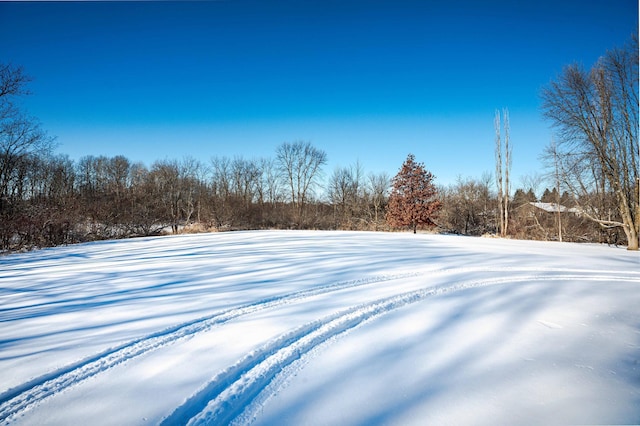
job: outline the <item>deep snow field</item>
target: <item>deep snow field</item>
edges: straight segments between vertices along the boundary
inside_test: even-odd
[[[617,247],[400,233],[260,231],[158,237],[92,243],[0,257],[0,424],[57,425],[253,424],[257,425],[608,424],[640,423],[640,255]]]

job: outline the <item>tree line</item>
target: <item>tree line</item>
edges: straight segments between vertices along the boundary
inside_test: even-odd
[[[315,148],[308,142],[283,143],[276,151],[295,150],[296,162],[282,162],[279,157],[255,159],[215,157],[207,164],[192,158],[156,161],[150,167],[129,161],[125,156],[87,156],[75,161],[64,155],[30,152],[14,158],[13,167],[2,170],[11,174],[4,187],[0,207],[0,247],[4,252],[96,240],[156,235],[167,232],[173,233],[251,229],[316,229],[369,230],[417,229],[437,227],[440,231],[475,236],[499,233],[501,213],[498,194],[492,190],[492,177],[486,174],[482,179],[461,178],[454,184],[436,187],[432,185],[420,189],[423,201],[437,200],[437,206],[423,211],[420,218],[390,219],[388,212],[399,207],[391,196],[392,180],[384,173],[366,173],[360,164],[335,169],[328,178],[322,179],[321,169],[303,161]],[[557,199],[555,189],[546,190],[539,201],[532,189],[517,189],[509,204],[510,237],[556,240],[556,219],[553,214],[531,206],[530,202],[555,203]],[[625,242],[620,234],[612,240],[612,231],[604,232],[588,218],[572,215],[564,225],[564,241]],[[570,206],[572,197],[565,193],[561,200]],[[608,217],[618,218],[613,208],[609,208]],[[314,160],[323,164],[322,155]]]
[[[105,239],[155,235],[165,232],[193,232],[210,230],[265,229],[386,229],[384,212],[387,200],[389,180],[384,174],[364,174],[360,166],[335,169],[324,187],[320,180],[327,155],[307,142],[292,142],[277,147],[275,158],[248,159],[241,157],[215,157],[207,164],[192,158],[156,161],[150,167],[132,162],[125,157],[86,156],[74,162],[68,156],[42,152],[38,149],[11,156],[11,161],[3,161],[2,176],[4,183],[0,200],[0,248],[4,251]]]
[[[512,192],[508,110],[496,114],[496,173],[476,178],[462,178],[448,186],[435,186],[433,175],[410,154],[394,178],[384,173],[367,173],[360,163],[337,168],[326,176],[327,153],[305,141],[283,142],[271,158],[215,157],[206,163],[192,158],[156,161],[148,167],[123,157],[87,156],[76,161],[54,152],[54,143],[37,121],[20,107],[19,98],[28,94],[29,78],[21,67],[0,63],[0,251],[4,252],[96,240],[184,232],[247,229],[316,229],[381,230],[435,228],[441,231],[467,235],[500,235],[504,237],[625,244],[637,250],[640,221],[640,189],[638,133],[638,45],[636,36],[626,47],[608,52],[590,71],[571,65],[542,92],[543,112],[558,129],[559,142],[551,142],[544,155],[551,186],[537,199],[538,182],[527,182]]]

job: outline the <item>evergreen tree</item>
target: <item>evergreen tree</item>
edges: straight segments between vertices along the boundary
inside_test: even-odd
[[[414,154],[409,154],[398,174],[393,178],[392,187],[387,210],[387,222],[393,227],[411,226],[415,235],[418,225],[435,226],[434,218],[441,207],[441,203],[437,198],[437,189],[433,183],[434,177],[430,172],[426,170],[423,163],[416,163]]]
[[[548,188],[546,188],[541,198],[541,202],[548,203],[557,203],[559,198],[557,188],[552,188],[554,189],[550,191]]]
[[[515,207],[519,207],[530,202],[536,202],[537,200],[535,195],[532,189],[530,189],[526,192],[520,188],[515,191],[512,203]]]

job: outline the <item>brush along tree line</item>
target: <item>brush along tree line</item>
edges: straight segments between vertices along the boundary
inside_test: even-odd
[[[436,228],[441,231],[470,235],[495,234],[520,238],[573,241],[616,242],[637,250],[640,218],[638,123],[638,45],[636,36],[624,48],[610,51],[589,71],[571,65],[542,92],[543,112],[557,128],[558,143],[552,143],[547,152],[553,191],[548,190],[538,200],[535,183],[511,192],[508,111],[503,112],[504,133],[501,138],[500,114],[496,114],[496,176],[461,179],[447,187],[435,187],[435,177],[410,154],[393,180],[384,174],[366,173],[360,164],[338,168],[325,180],[323,173],[328,154],[306,141],[286,142],[277,147],[274,159],[215,158],[206,164],[194,159],[156,161],[149,167],[122,157],[86,156],[77,161],[53,153],[54,143],[37,121],[20,107],[19,99],[28,94],[29,78],[21,67],[0,63],[0,252],[110,238],[118,238],[190,230],[264,229],[268,228],[380,230]],[[491,189],[494,181],[498,192]]]

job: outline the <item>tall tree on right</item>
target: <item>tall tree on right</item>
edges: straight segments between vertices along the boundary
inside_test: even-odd
[[[441,203],[437,197],[437,190],[433,182],[434,176],[426,170],[423,163],[416,162],[414,154],[409,154],[397,175],[392,179],[392,188],[388,204],[386,218],[391,227],[411,227],[415,235],[418,226],[436,226],[434,220],[441,207]]]
[[[578,65],[567,66],[561,75],[542,91],[543,110],[546,117],[550,119],[558,131],[559,139],[554,149],[563,182],[572,192],[583,214],[600,224],[603,228],[622,227],[626,236],[629,250],[638,250],[640,229],[640,151],[638,139],[638,79],[638,38],[636,34],[624,48],[608,51],[588,72]],[[588,201],[611,193],[615,198],[617,217],[606,215],[601,208]]]

